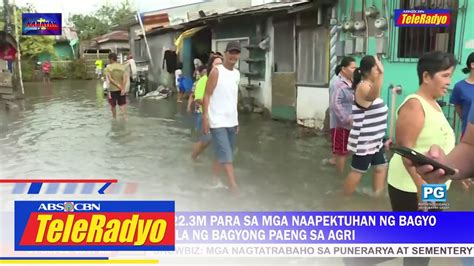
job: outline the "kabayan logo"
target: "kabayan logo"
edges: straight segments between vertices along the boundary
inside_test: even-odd
[[[422,202],[446,202],[447,200],[447,188],[445,184],[423,184],[422,187]]]
[[[22,35],[62,35],[62,17],[61,13],[22,13]]]
[[[447,9],[427,10],[412,10],[396,9],[394,12],[394,22],[397,27],[447,27],[450,25],[451,15],[451,10]]]

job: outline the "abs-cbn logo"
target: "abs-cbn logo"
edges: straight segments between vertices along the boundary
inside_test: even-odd
[[[100,211],[100,204],[94,203],[69,202],[65,202],[63,203],[43,203],[39,205],[38,211],[62,211],[66,212],[83,211]]]

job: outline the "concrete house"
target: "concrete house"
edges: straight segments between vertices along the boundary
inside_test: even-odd
[[[258,6],[254,0],[249,6],[224,12],[202,12],[198,18],[174,25],[172,16],[162,13],[162,24],[151,27],[146,33],[152,56],[153,65],[158,66],[152,71],[159,83],[169,82],[170,78],[162,74],[163,49],[174,48],[175,40],[182,34],[192,31],[184,40],[179,56],[180,60],[184,62],[183,71],[186,76],[192,72],[192,59],[200,56],[198,46],[215,51],[222,51],[229,40],[239,40],[244,48],[239,68],[242,74],[241,91],[243,96],[270,111],[273,118],[295,121],[304,126],[322,128],[329,103],[329,82],[333,76],[333,70],[339,60],[346,55],[353,56],[358,60],[367,54],[379,54],[383,59],[386,71],[382,96],[391,108],[390,85],[401,85],[402,93],[397,99],[394,105],[398,107],[405,97],[417,89],[416,62],[420,55],[430,50],[441,50],[454,53],[463,65],[468,55],[474,50],[474,35],[466,29],[468,22],[474,19],[474,7],[466,0],[434,1],[425,2],[430,6],[453,10],[451,26],[444,28],[414,30],[395,27],[393,19],[394,9],[417,8],[408,0],[399,1],[373,0],[374,6],[366,1],[342,1],[314,0],[312,1],[259,1]],[[139,25],[134,25],[133,32],[142,34],[130,34],[132,51],[137,57],[148,58],[143,36]],[[444,108],[447,115],[457,129],[454,109],[447,104]],[[344,24],[351,21],[357,24],[358,30],[344,30]],[[457,81],[464,77],[458,67],[453,80]],[[365,10],[369,14],[365,23]],[[450,97],[445,97],[444,102],[448,102]],[[409,77],[400,80],[400,76]],[[365,27],[360,27],[363,20]]]

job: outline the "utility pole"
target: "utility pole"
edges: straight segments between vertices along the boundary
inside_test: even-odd
[[[18,86],[21,93],[21,98],[24,94],[24,89],[22,80],[21,63],[20,45],[18,28],[16,24],[17,22],[17,14],[16,9],[15,0],[14,0],[12,5],[9,4],[9,0],[3,0],[3,6],[5,21],[4,31],[5,35],[5,42],[9,36],[14,36],[16,44],[16,60],[14,60],[13,77],[12,79],[13,89],[18,91]],[[13,93],[16,94],[18,97],[18,93]]]
[[[15,38],[17,45],[17,61],[19,80],[21,91],[21,95],[23,98],[24,94],[24,89],[22,77],[21,60],[20,40],[18,29],[17,25],[16,27],[17,19],[17,10],[15,0],[13,0],[13,5],[14,21],[13,25],[15,28]],[[5,0],[7,1],[9,0]]]
[[[9,0],[3,0],[3,8],[5,23],[4,28],[4,32],[7,34],[11,34],[12,32],[11,20],[10,7],[8,1]]]

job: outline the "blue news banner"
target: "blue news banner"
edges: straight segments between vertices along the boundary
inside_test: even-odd
[[[407,213],[387,212],[177,212],[175,217],[176,225],[176,244],[362,244],[457,244],[472,246],[474,242],[474,212],[434,212],[430,213],[416,212]]]

